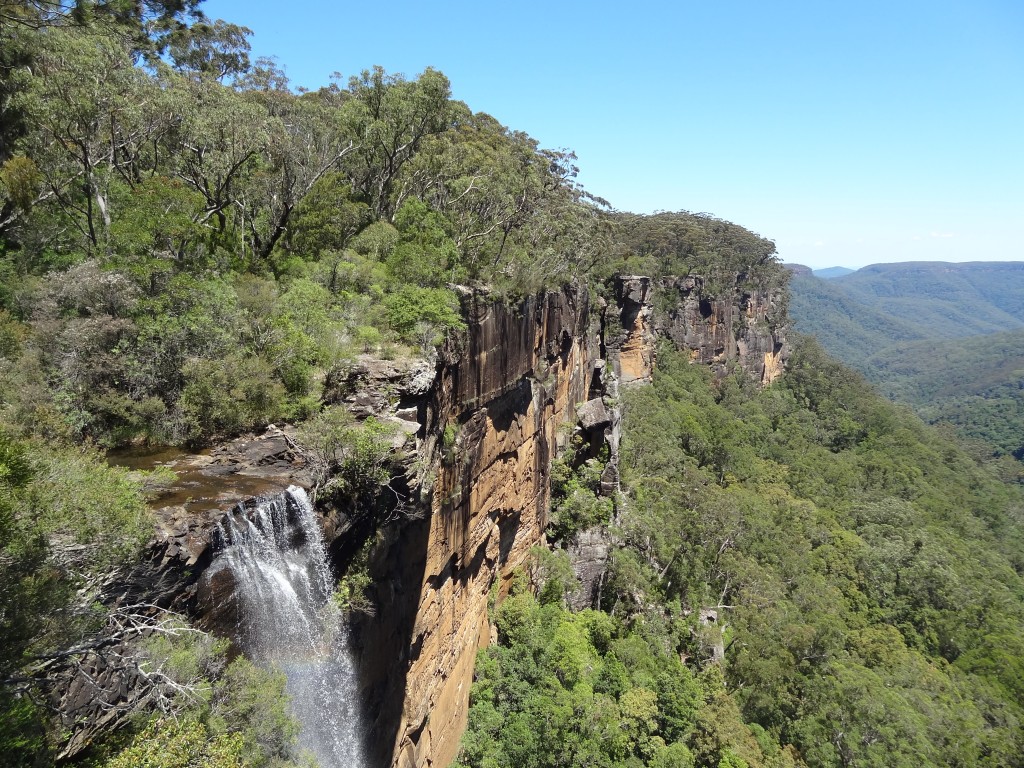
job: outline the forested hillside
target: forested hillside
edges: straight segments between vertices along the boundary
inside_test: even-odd
[[[866,370],[858,363],[867,355],[894,341],[908,341],[927,338],[927,331],[911,321],[893,316],[882,307],[857,300],[844,291],[838,279],[823,280],[809,275],[793,274],[790,283],[790,315],[796,329],[819,339],[829,352],[849,365],[867,374]]]
[[[792,276],[790,312],[796,330],[816,336],[830,353],[859,371],[891,399],[911,405],[926,422],[952,424],[962,436],[977,440],[977,452],[1019,456],[1024,434],[1024,392],[1020,387],[1021,329],[1024,322],[1024,270],[1019,263],[978,263],[958,264],[908,264],[876,265],[827,281],[803,275]]]
[[[888,315],[926,329],[931,337],[952,338],[1007,330],[1024,327],[1024,262],[979,262],[962,263],[916,262],[872,265],[835,279],[830,283],[861,303],[884,311]]]
[[[248,63],[245,29],[221,22],[177,26],[153,39],[138,36],[151,28],[103,19],[81,26],[28,5],[18,23],[4,25],[4,51],[25,61],[5,102],[2,180],[2,351],[20,362],[5,369],[7,417],[51,438],[88,438],[110,446],[140,439],[158,442],[197,442],[282,418],[306,416],[352,356],[364,352],[393,355],[430,348],[438,336],[461,322],[451,284],[483,279],[508,294],[532,291],[553,280],[571,280],[591,267],[601,242],[602,213],[581,200],[570,153],[540,150],[531,138],[451,100],[445,75],[430,69],[413,80],[375,68],[315,93],[294,94],[272,62]]]
[[[756,392],[742,376],[714,383],[703,369],[663,350],[653,386],[630,390],[625,400],[622,495],[613,511],[594,505],[594,466],[587,466],[563,489],[555,518],[608,522],[617,545],[598,611],[568,612],[561,601],[573,582],[560,552],[539,554],[532,576],[539,596],[524,588],[497,608],[498,645],[481,652],[462,766],[949,766],[1021,764],[1024,597],[1021,493],[996,480],[955,445],[878,396],[856,374],[829,360],[812,340],[801,343],[782,382]]]
[[[894,400],[911,404],[926,421],[948,423],[996,448],[999,452],[1024,459],[1024,330],[951,340],[937,344],[931,341],[903,342],[882,349],[867,358],[865,365],[880,390]]]

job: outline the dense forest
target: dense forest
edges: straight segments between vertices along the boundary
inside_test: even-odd
[[[717,383],[677,354],[663,350],[653,386],[631,390],[624,401],[623,495],[613,511],[594,499],[595,466],[585,465],[561,485],[554,518],[586,526],[603,520],[618,543],[598,611],[568,612],[562,600],[573,581],[562,551],[540,552],[529,583],[497,609],[498,645],[481,652],[462,766],[833,766],[1020,765],[1022,750],[1022,544],[1020,492],[995,478],[943,436],[878,396],[857,374],[830,360],[810,338],[801,343],[781,381],[759,392],[742,375]],[[572,526],[552,531],[563,543]]]
[[[280,674],[251,663],[177,617],[109,608],[96,600],[105,581],[137,556],[153,528],[146,495],[162,478],[108,466],[103,450],[133,444],[202,446],[274,422],[308,422],[311,434],[336,424],[328,403],[359,356],[431,358],[441,340],[464,329],[458,286],[488,286],[495,299],[511,299],[575,280],[604,295],[614,273],[702,275],[708,291],[731,290],[739,274],[780,287],[786,280],[769,240],[703,213],[623,214],[578,186],[572,152],[552,150],[451,98],[448,79],[432,68],[412,78],[375,67],[316,91],[294,90],[273,60],[250,61],[247,28],[203,16],[196,0],[58,3],[18,0],[0,5],[0,573],[0,749],[9,765],[46,766],[58,759],[63,737],[45,691],[53,670],[117,640],[152,689],[136,720],[75,759],[91,766],[286,766],[310,763],[297,747]],[[499,643],[481,653],[461,764],[487,766],[1020,765],[1023,686],[1021,496],[950,441],[884,401],[809,341],[801,345],[783,379],[762,392],[740,373],[719,382],[665,349],[654,384],[624,396],[623,494],[614,500],[597,495],[601,459],[556,461],[551,541],[494,614]],[[568,611],[571,576],[563,550],[579,530],[605,524],[616,547],[599,610]],[[359,427],[343,423],[344,438],[359,442]]]
[[[910,405],[929,423],[948,425],[973,444],[972,450],[980,456],[1021,458],[1021,445],[1024,434],[1024,390],[1020,388],[1024,313],[1019,297],[1024,294],[1024,271],[1018,263],[975,263],[957,264],[932,263],[877,265],[828,281],[797,273],[791,281],[791,316],[798,331],[815,335],[830,353],[857,370],[892,400]],[[1021,471],[1003,462],[1004,474]]]
[[[868,356],[866,365],[872,371],[871,378],[883,393],[896,401],[911,404],[927,422],[952,424],[969,437],[976,438],[999,454],[1024,460],[1024,331],[1013,331],[978,337],[949,340],[936,347],[934,342],[909,342],[892,345]]]

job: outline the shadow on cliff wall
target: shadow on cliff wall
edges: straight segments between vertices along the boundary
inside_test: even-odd
[[[387,562],[372,563],[374,570],[381,569],[387,574],[374,585],[377,614],[373,617],[366,617],[354,627],[354,642],[358,655],[362,697],[366,705],[364,720],[368,737],[366,743],[367,768],[384,768],[394,762],[393,750],[402,721],[408,672],[420,649],[412,643],[425,570],[430,527],[429,518],[405,521],[381,555]]]

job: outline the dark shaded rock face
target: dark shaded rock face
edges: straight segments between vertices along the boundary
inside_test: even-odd
[[[668,308],[656,321],[657,332],[673,341],[678,350],[689,350],[693,361],[711,366],[719,376],[727,373],[730,364],[735,363],[763,384],[768,384],[782,372],[789,351],[785,343],[784,330],[778,325],[784,314],[782,298],[739,280],[731,294],[720,297],[706,295],[703,278],[689,276],[681,278],[667,278],[662,281],[662,290],[666,292],[665,303]]]
[[[601,592],[606,574],[611,550],[615,543],[605,526],[596,526],[579,533],[570,544],[568,551],[579,586],[569,597],[569,605],[575,611],[599,605],[601,600]]]

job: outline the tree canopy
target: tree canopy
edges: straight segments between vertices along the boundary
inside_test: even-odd
[[[808,338],[797,347],[784,377],[760,392],[742,374],[715,383],[707,371],[666,348],[660,352],[653,386],[631,389],[625,397],[621,465],[624,490],[614,514],[575,515],[597,501],[585,464],[575,476],[556,471],[551,535],[566,544],[580,526],[609,525],[613,546],[599,611],[568,612],[563,604],[565,571],[548,565],[531,569],[540,602],[524,593],[510,597],[497,611],[498,646],[482,651],[459,765],[738,766],[969,766],[1021,765],[1024,596],[1020,489],[1004,483],[950,440],[881,398],[856,374],[831,360]]]

